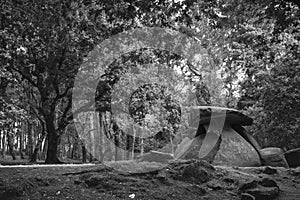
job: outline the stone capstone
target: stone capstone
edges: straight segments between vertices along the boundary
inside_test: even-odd
[[[209,124],[212,119],[214,119],[218,120],[225,117],[225,122],[226,124],[233,125],[237,124],[240,125],[244,126],[248,126],[253,124],[253,119],[245,115],[239,111],[238,110],[221,107],[205,106],[199,106],[200,114],[200,118],[199,125],[203,124],[201,125]],[[224,117],[224,113],[226,113],[226,114]]]

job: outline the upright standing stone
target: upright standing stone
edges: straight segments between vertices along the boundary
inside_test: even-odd
[[[284,154],[286,159],[289,166],[290,167],[295,168],[300,166],[300,148],[296,148],[298,149],[293,149],[288,151]]]
[[[230,127],[231,126],[226,125],[223,130],[222,135],[222,142],[220,146],[220,148],[214,160],[213,164],[216,165],[238,166],[242,167],[249,166],[261,166],[261,163],[260,158],[258,153],[253,146],[249,143],[241,136]]]
[[[178,158],[182,157],[182,156],[187,150],[191,144],[193,140],[188,137],[185,137],[178,146],[174,154],[175,159],[176,158]]]
[[[269,147],[260,150],[260,154],[263,160],[263,164],[267,166],[280,167],[284,167],[288,168],[289,167],[284,155],[282,149],[275,147]]]

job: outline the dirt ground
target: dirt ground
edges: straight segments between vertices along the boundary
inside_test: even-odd
[[[190,160],[188,161],[177,161],[154,171],[142,172],[129,172],[128,166],[132,166],[136,168],[137,163],[133,164],[127,163],[112,164],[113,168],[106,165],[55,165],[47,166],[41,165],[19,166],[0,166],[0,200],[19,199],[63,199],[90,200],[101,199],[105,200],[128,199],[163,200],[168,199],[173,200],[216,199],[228,200],[243,199],[264,199],[295,200],[300,199],[300,168],[292,169],[264,167],[250,168],[245,168],[212,166],[205,162],[201,161]],[[142,166],[149,166],[153,165],[158,166],[154,163],[143,163]],[[126,169],[121,168],[126,165]]]

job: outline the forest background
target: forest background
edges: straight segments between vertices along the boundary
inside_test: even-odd
[[[101,103],[109,101],[102,94],[111,94],[108,89],[125,73],[129,66],[138,68],[142,65],[178,66],[187,79],[199,105],[206,93],[203,87],[205,70],[213,66],[218,72],[212,84],[208,85],[211,105],[223,106],[242,110],[254,119],[254,124],[247,129],[257,140],[262,147],[275,146],[287,150],[300,147],[300,11],[298,1],[270,0],[243,1],[239,0],[201,0],[156,0],[152,1],[142,0],[115,0],[111,1],[77,0],[55,0],[51,1],[31,0],[5,0],[0,2],[0,38],[1,42],[0,51],[0,128],[0,154],[3,159],[8,159],[7,154],[14,159],[25,158],[33,162],[44,160],[48,163],[57,163],[61,160],[81,160],[82,162],[111,159],[129,159],[131,155],[122,155],[115,149],[106,145],[102,136],[106,136],[116,143],[122,143],[125,148],[141,153],[149,148],[159,147],[160,143],[172,139],[178,120],[176,112],[172,111],[161,134],[162,138],[151,141],[141,141],[125,137],[109,118],[109,106],[101,104],[98,110],[100,114],[91,118],[91,130],[97,120],[103,128],[103,134],[99,136],[100,146],[89,149],[80,135],[84,134],[94,136],[92,131],[76,129],[72,109],[72,91],[76,75],[80,66],[89,53],[96,45],[118,33],[144,27],[157,27],[175,30],[195,39],[206,50],[209,61],[199,68],[188,65],[182,58],[169,52],[145,49],[124,55],[111,65],[102,85],[99,89],[96,98]],[[151,68],[141,68],[143,77],[151,76]],[[166,80],[178,85],[183,79]],[[179,102],[184,98],[180,95],[172,97]],[[133,113],[140,107],[133,103]],[[184,133],[178,131],[181,139],[185,137]],[[150,90],[157,90],[156,86],[150,85]],[[134,87],[136,83],[132,80],[130,87]],[[178,104],[170,106],[176,110]],[[137,118],[146,118],[139,114]],[[98,154],[90,153],[97,150]],[[144,147],[137,147],[145,143]]]

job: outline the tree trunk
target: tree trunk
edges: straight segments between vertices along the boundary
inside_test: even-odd
[[[57,133],[55,129],[54,122],[54,116],[51,112],[50,114],[45,116],[46,127],[48,135],[48,140],[47,157],[45,163],[52,164],[54,164],[61,163],[58,158],[57,155],[58,141],[58,137]]]
[[[31,162],[35,163],[37,161],[37,157],[38,153],[42,146],[43,142],[44,138],[45,140],[46,134],[47,133],[42,133],[42,135],[39,139],[36,146],[35,146],[34,150],[30,159],[30,163]]]
[[[82,163],[86,163],[87,161],[87,153],[86,148],[84,144],[81,144],[82,152]]]
[[[4,158],[5,157],[5,153],[6,145],[5,139],[6,135],[5,137],[5,132],[3,131],[1,131],[2,135],[2,136],[1,140],[2,138],[1,143],[2,148],[1,151],[1,157]]]
[[[10,134],[8,130],[7,133],[7,141],[9,149],[9,151],[11,155],[13,160],[16,160],[16,157],[14,152],[13,143],[13,138],[11,134],[11,132]]]
[[[72,152],[73,154],[72,149],[72,142],[70,140],[70,136],[67,136],[68,142],[67,146],[68,144],[67,157],[68,158],[73,159],[73,157],[71,156],[73,156]]]
[[[74,141],[72,146],[71,153],[71,159],[73,160],[77,160],[77,143],[78,142]]]
[[[32,126],[28,121],[27,123],[27,134],[28,132],[27,136],[28,146],[27,144],[26,150],[29,157],[31,158],[33,153],[33,146],[32,131]]]
[[[38,154],[40,158],[38,159],[42,160],[46,160],[46,155],[48,147],[48,137],[46,134],[45,141],[43,143],[43,145],[42,145],[40,150],[40,154]]]
[[[174,154],[174,148],[173,135],[172,131],[171,130],[170,137],[171,149],[171,153]]]
[[[115,161],[118,161],[119,159],[119,154],[118,150],[119,142],[119,137],[118,133],[115,133],[114,139],[115,141],[114,140],[115,144]]]
[[[100,160],[101,163],[105,162],[104,161],[103,148],[104,144],[103,137],[105,129],[104,128],[104,113],[99,112],[99,119],[98,124],[100,120],[100,128],[99,135],[100,133],[99,140],[100,140],[99,143]]]
[[[25,159],[23,152],[23,128],[22,131],[19,131],[19,149],[20,157],[21,159]]]
[[[140,151],[140,155],[143,156],[144,152],[144,139],[142,138],[140,139],[141,143],[140,146],[141,150]]]
[[[91,163],[95,160],[92,153],[89,153],[89,162]]]
[[[135,126],[133,126],[133,135],[132,148],[132,155],[131,160],[135,160],[134,159],[135,155],[134,157],[135,145],[135,137],[136,133]]]

